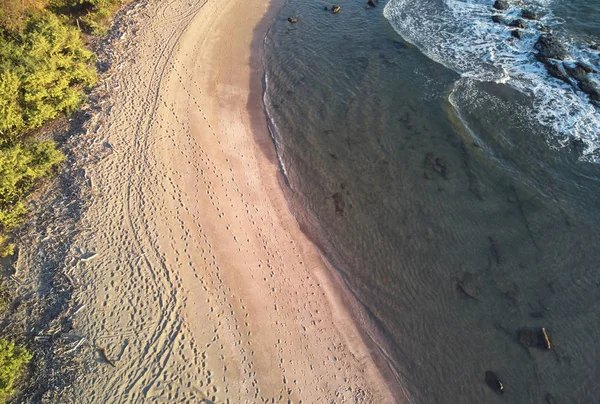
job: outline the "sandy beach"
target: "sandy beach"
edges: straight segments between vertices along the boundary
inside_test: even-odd
[[[83,253],[73,272],[85,291],[76,298],[75,328],[87,339],[82,355],[87,369],[75,385],[76,402],[126,402],[301,402],[310,403],[349,402],[382,403],[394,401],[346,307],[346,303],[320,254],[299,229],[294,217],[289,213],[280,184],[282,180],[271,138],[267,130],[261,99],[262,69],[259,48],[276,9],[266,2],[254,0],[150,1],[138,7],[132,22],[116,46],[120,61],[103,84],[109,91],[92,132],[97,155],[107,156],[85,169],[94,198],[81,223],[82,232],[73,242],[74,249]]]

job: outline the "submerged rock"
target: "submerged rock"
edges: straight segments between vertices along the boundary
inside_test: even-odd
[[[332,13],[335,14],[337,14],[340,10],[342,8],[338,5],[333,5],[331,9]]]
[[[551,350],[551,344],[549,336],[545,328],[539,329],[523,329],[519,330],[518,338],[520,343],[526,347],[537,348],[543,348],[547,350]]]
[[[525,21],[521,19],[516,19],[518,20],[514,20],[509,23],[508,26],[511,27],[522,29],[526,29],[527,27],[527,25]]]
[[[509,3],[505,0],[496,0],[493,6],[493,8],[497,9],[498,10],[507,10],[509,7]]]
[[[587,72],[583,67],[577,65],[571,66],[567,65],[569,64],[564,64],[563,67],[564,67],[567,74],[571,77],[578,81],[580,81],[585,80],[588,73]]]
[[[600,103],[600,89],[597,84],[592,81],[588,78],[584,78],[586,79],[579,81],[578,85],[581,91],[587,94],[592,101],[596,103]]]
[[[551,63],[553,62],[549,61],[545,63],[546,69],[549,75],[570,84],[570,80],[568,75],[565,71],[561,64],[555,63]]]
[[[376,3],[372,0],[368,0],[367,7],[367,8],[376,7]]]
[[[451,172],[444,159],[440,157],[436,157],[430,152],[426,154],[425,161],[425,166],[431,168],[435,171],[442,175],[445,179],[449,179],[451,176]]]
[[[502,383],[494,372],[489,370],[485,372],[485,380],[488,386],[489,387],[496,392],[500,394],[504,394],[504,387]]]
[[[341,192],[336,192],[336,193],[332,195],[334,202],[336,213],[341,214],[345,213],[344,212],[345,207],[345,203],[343,199],[343,196]]]
[[[581,68],[587,73],[598,73],[595,68],[587,64],[580,61],[578,61],[577,63],[576,61],[576,66],[580,67]]]
[[[466,272],[463,276],[457,283],[457,287],[463,294],[472,299],[477,301],[479,300],[480,284],[475,280],[474,276],[470,272]]]
[[[521,30],[517,29],[513,30],[512,29],[511,34],[512,36],[518,39],[522,39],[523,37],[523,32]]]
[[[531,20],[536,20],[538,19],[538,15],[532,10],[526,9],[522,11],[521,16],[526,19]]]
[[[504,17],[501,15],[497,14],[492,16],[491,18],[493,22],[498,23],[503,23],[504,21]]]

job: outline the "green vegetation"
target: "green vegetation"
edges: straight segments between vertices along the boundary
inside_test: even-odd
[[[0,339],[0,402],[5,402],[13,393],[15,384],[22,375],[24,368],[31,359],[32,355],[29,351],[24,348],[15,345],[15,344],[4,339]]]
[[[97,77],[93,65],[95,55],[86,48],[82,36],[102,34],[106,32],[110,18],[122,0],[0,0],[0,258],[12,254],[15,246],[10,242],[10,234],[21,222],[27,211],[25,200],[40,178],[50,175],[65,158],[52,141],[38,141],[32,138],[31,132],[58,116],[71,113],[79,107],[84,100],[84,90],[95,84]],[[32,355],[29,351],[5,339],[0,338],[0,403],[4,403],[13,395],[15,387]],[[10,304],[9,296],[0,287],[0,317],[4,317]]]
[[[79,31],[66,23],[66,19],[38,7],[23,10],[13,4],[21,1],[0,0],[6,7],[0,17],[11,16],[10,24],[0,28],[0,257],[12,254],[14,246],[9,242],[9,234],[19,223],[26,210],[23,200],[31,191],[36,180],[48,174],[63,158],[51,142],[33,142],[25,138],[27,133],[63,113],[70,113],[80,105],[84,98],[84,88],[96,83],[96,72],[90,67],[95,56],[84,47]]]

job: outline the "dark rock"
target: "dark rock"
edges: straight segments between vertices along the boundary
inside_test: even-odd
[[[543,62],[545,62],[549,59],[553,59],[564,60],[569,57],[569,52],[561,42],[557,38],[552,35],[542,35],[538,40],[534,46],[538,53],[536,57]]]
[[[551,349],[551,344],[549,336],[545,328],[539,329],[523,329],[519,330],[518,339],[521,344],[527,347],[536,348],[543,348],[549,350]]]
[[[504,21],[504,17],[502,15],[496,14],[491,17],[492,21],[496,23],[503,23]]]
[[[489,249],[490,257],[497,265],[501,265],[502,264],[502,260],[498,249],[498,241],[491,237],[489,237],[489,245],[490,243]]]
[[[345,203],[343,199],[343,196],[341,192],[336,192],[336,193],[332,195],[332,197],[334,201],[336,213],[341,214],[345,213],[344,212],[345,207]]]
[[[536,20],[538,19],[538,15],[532,10],[526,9],[522,11],[521,16],[526,19],[531,20]]]
[[[600,51],[600,44],[596,43],[592,43],[588,46],[593,50],[598,51]]]
[[[445,179],[449,179],[451,176],[451,172],[446,163],[441,157],[436,157],[430,152],[426,154],[424,166],[432,168],[435,171],[442,175]]]
[[[376,7],[376,3],[372,0],[368,0],[367,7],[367,8]]]
[[[457,286],[458,290],[468,297],[474,300],[479,301],[479,293],[481,286],[475,279],[473,275],[469,272],[466,272],[461,279],[457,282]]]
[[[497,9],[498,10],[507,10],[509,7],[509,3],[505,0],[496,0],[493,6],[493,8]]]
[[[545,397],[545,404],[560,404],[560,403],[552,394],[548,393],[547,393]]]
[[[564,64],[563,66],[567,74],[573,78],[578,81],[581,81],[586,79],[587,73],[585,69],[577,65],[571,66]]]
[[[332,13],[335,14],[337,14],[340,10],[342,8],[338,5],[333,5],[331,9]]]
[[[324,6],[324,10],[327,11],[329,11],[329,8],[326,6]]]
[[[511,34],[512,36],[518,39],[522,39],[523,37],[523,32],[521,30],[517,29],[513,30],[512,29]]]
[[[529,316],[533,318],[538,319],[543,318],[544,314],[543,312],[539,311],[533,311],[529,313]]]
[[[485,374],[485,380],[487,384],[491,389],[500,394],[504,394],[504,387],[503,385],[496,374],[492,371],[486,371]]]
[[[527,29],[527,25],[525,21],[521,19],[517,19],[519,20],[514,20],[509,23],[508,26],[511,27],[523,29]]]
[[[292,17],[288,17],[288,22],[292,23],[296,23],[297,21],[298,20]]]
[[[548,72],[551,76],[559,79],[569,84],[570,84],[570,80],[569,77],[562,67],[562,64],[553,63],[549,61],[548,61],[545,65]]]
[[[579,61],[575,63],[577,64],[575,65],[583,69],[586,73],[590,74],[591,73],[598,73],[598,71],[593,67],[587,64],[580,61]]]
[[[600,102],[600,90],[598,87],[598,85],[586,77],[584,80],[579,81],[578,85],[581,91],[587,94],[591,100],[596,102]]]

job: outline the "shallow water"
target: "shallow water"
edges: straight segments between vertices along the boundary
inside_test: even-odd
[[[391,355],[391,364],[415,403],[541,403],[549,393],[560,403],[594,403],[600,393],[600,348],[596,342],[600,337],[600,282],[598,241],[600,220],[600,166],[581,159],[586,146],[539,123],[539,104],[533,95],[513,86],[466,75],[458,69],[452,70],[431,59],[426,51],[403,40],[383,13],[386,2],[366,11],[363,1],[346,2],[337,16],[322,9],[330,4],[308,0],[288,0],[265,39],[266,90],[265,101],[283,167],[297,198],[318,223],[304,222],[341,274],[372,317],[373,334]],[[518,330],[523,327],[547,327],[554,349],[525,348],[517,342]],[[498,395],[485,384],[485,370],[497,372],[505,387],[505,395]],[[299,21],[292,25],[285,20],[294,15]]]

